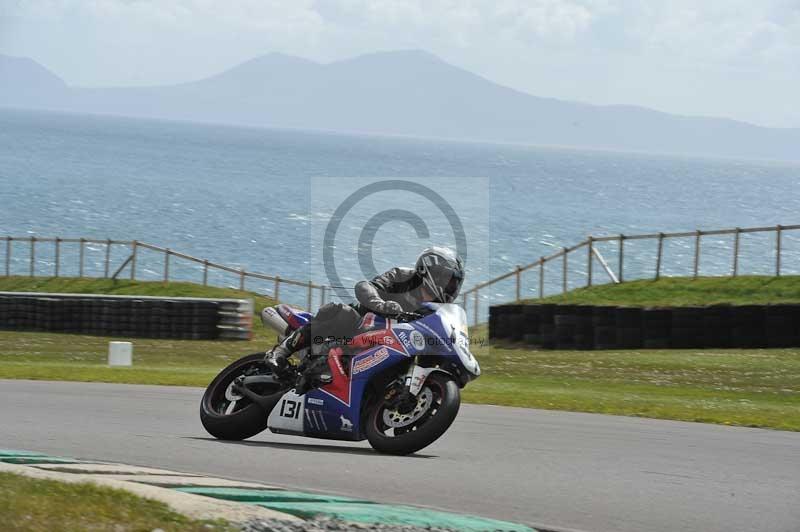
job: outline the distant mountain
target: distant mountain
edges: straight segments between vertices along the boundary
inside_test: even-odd
[[[95,89],[67,87],[62,80],[30,59],[0,56],[0,105],[146,117],[203,121],[286,128],[316,129],[608,149],[703,155],[800,160],[800,129],[766,128],[726,119],[678,116],[633,106],[596,106],[533,96],[497,84],[420,51],[400,51],[369,54],[325,65],[282,54],[270,54],[250,60],[207,79],[169,86]]]
[[[70,92],[65,82],[53,73],[31,59],[0,55],[0,105],[19,107],[47,107],[68,97]]]

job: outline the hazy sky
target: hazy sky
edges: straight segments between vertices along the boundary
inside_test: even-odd
[[[730,117],[764,125],[800,127],[800,0],[361,0],[0,0],[0,53],[32,57],[73,85],[92,86],[162,84],[204,77],[260,54],[276,50],[325,62],[379,50],[418,48],[433,52],[445,60],[493,80],[536,95],[588,102],[637,104],[670,112]]]

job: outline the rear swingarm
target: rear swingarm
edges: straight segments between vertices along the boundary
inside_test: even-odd
[[[286,392],[288,388],[280,381],[276,379],[271,375],[252,375],[250,376],[241,376],[236,379],[232,386],[233,391],[240,394],[259,406],[268,414],[272,410],[279,400]],[[279,391],[269,395],[261,395],[247,387],[248,385],[261,384],[274,384],[277,383],[281,385]]]

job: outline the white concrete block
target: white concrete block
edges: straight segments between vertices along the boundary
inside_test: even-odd
[[[133,347],[131,342],[109,342],[109,349],[108,362],[109,366],[132,366],[132,357]]]

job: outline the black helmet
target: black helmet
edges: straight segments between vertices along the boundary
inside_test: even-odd
[[[422,280],[422,284],[430,293],[434,295],[437,301],[443,303],[452,303],[457,297],[464,279],[464,268],[462,259],[451,249],[443,247],[432,247],[424,250],[416,261],[416,272]]]

